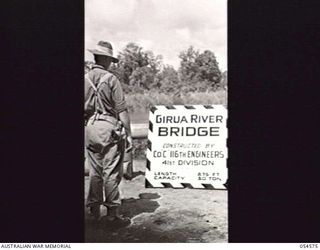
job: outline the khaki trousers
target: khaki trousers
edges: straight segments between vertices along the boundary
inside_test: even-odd
[[[89,190],[86,205],[89,206],[105,205],[109,208],[115,208],[121,204],[119,185],[122,178],[122,166],[125,147],[124,139],[118,135],[119,129],[116,124],[107,121],[99,120],[92,122],[89,120],[88,124],[85,129],[86,161],[86,163],[89,169]]]

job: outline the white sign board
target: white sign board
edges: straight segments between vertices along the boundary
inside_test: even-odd
[[[149,188],[185,188],[218,189],[226,189],[227,177],[227,111],[225,107],[221,105],[196,105],[190,106],[177,105],[173,106],[156,106],[151,108],[149,116],[148,145],[147,153],[146,182],[145,186]]]

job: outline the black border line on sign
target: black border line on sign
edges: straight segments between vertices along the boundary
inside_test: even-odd
[[[174,188],[172,184],[169,182],[161,182],[161,184],[162,184],[164,188]]]
[[[147,143],[147,147],[151,152],[152,150],[152,143],[148,138]]]
[[[211,105],[203,105],[204,108],[209,109],[213,109],[215,108]]]
[[[181,183],[181,185],[185,188],[193,189],[194,188],[191,183]]]
[[[158,109],[154,106],[152,106],[151,105],[150,110],[154,115],[154,112]]]
[[[149,129],[152,133],[153,131],[153,124],[150,120],[149,122]]]
[[[212,184],[208,184],[202,183],[200,184],[204,187],[203,188],[199,188],[193,187],[191,183],[179,183],[183,186],[181,187],[175,187],[170,183],[166,183],[160,182],[162,183],[156,183],[162,185],[162,187],[157,186],[153,186],[148,180],[145,176],[145,187],[148,188],[160,189],[165,188],[182,189],[186,189],[186,188],[190,189],[205,190],[215,190],[226,191],[229,189],[215,188]],[[223,184],[224,186],[226,185],[224,184]]]
[[[149,182],[147,178],[145,178],[145,188],[154,188],[156,187],[153,187],[151,183]]]
[[[169,105],[164,107],[168,108],[166,109],[176,109],[174,105]]]
[[[223,184],[226,188],[228,191],[228,178],[224,184]]]
[[[187,109],[196,109],[194,106],[190,105],[185,105],[183,106]]]
[[[146,167],[150,172],[151,170],[151,162],[147,157],[146,163]]]
[[[214,188],[212,184],[201,184],[205,189],[214,190]]]

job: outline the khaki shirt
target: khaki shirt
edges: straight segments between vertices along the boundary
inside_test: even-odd
[[[106,83],[101,84],[98,91],[100,95],[104,110],[108,113],[107,114],[116,118],[118,117],[118,114],[126,110],[126,106],[125,97],[122,89],[121,84],[118,79],[114,75],[107,71],[101,66],[97,64],[93,65],[91,70],[87,73],[89,78],[93,83],[96,87],[99,83],[101,78],[108,74],[108,77],[103,81]],[[96,109],[89,99],[94,95],[94,91],[90,83],[85,79],[85,119],[89,119],[88,118],[93,115],[93,114]],[[99,110],[99,112],[103,113],[103,110]]]

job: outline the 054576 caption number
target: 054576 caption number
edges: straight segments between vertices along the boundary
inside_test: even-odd
[[[300,244],[300,248],[306,249],[313,248],[318,248],[318,244]]]

